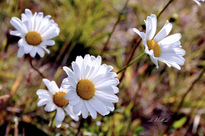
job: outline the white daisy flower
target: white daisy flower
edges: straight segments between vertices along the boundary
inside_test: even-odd
[[[155,35],[157,27],[157,19],[156,15],[152,14],[145,19],[146,29],[146,33],[142,32],[135,28],[133,28],[133,31],[137,33],[142,39],[143,40],[143,44],[145,47],[145,53],[147,53],[150,57],[151,59],[155,64],[158,69],[158,61],[164,62],[165,63],[170,67],[172,66],[179,70],[182,68],[180,66],[184,65],[185,58],[184,60],[183,56],[185,55],[185,50],[181,48],[181,44],[180,40],[181,38],[181,34],[179,33],[173,34],[168,36],[172,28],[172,24],[167,21],[161,30]]]
[[[65,117],[65,112],[73,119],[78,122],[79,118],[75,113],[74,115],[72,106],[69,105],[69,102],[66,98],[65,100],[65,96],[68,91],[69,90],[61,88],[59,89],[58,87],[55,82],[56,81],[50,81],[46,79],[43,79],[44,84],[45,84],[49,91],[41,89],[37,90],[36,94],[38,95],[39,99],[38,106],[41,106],[46,105],[44,109],[48,112],[51,112],[56,110],[55,123],[56,127],[60,128],[61,124]]]
[[[18,42],[19,49],[18,51],[18,55],[17,55],[19,58],[23,56],[25,54],[29,54],[33,57],[35,57],[36,53],[39,54],[40,57],[43,57],[45,54],[44,50],[48,52],[46,53],[50,53],[50,52],[47,48],[47,46],[51,46],[55,44],[54,40],[50,40],[53,38],[59,35],[60,30],[58,26],[54,21],[49,18],[52,16],[48,15],[44,17],[42,12],[35,12],[33,15],[32,13],[29,9],[25,9],[25,13],[22,13],[21,16],[21,21],[20,19],[16,17],[12,17],[11,21],[10,22],[15,28],[16,29],[15,31],[11,31],[10,34],[13,35],[21,37],[21,38]]]
[[[95,119],[97,116],[97,112],[102,115],[106,115],[110,113],[110,111],[114,111],[114,107],[113,103],[117,103],[118,101],[118,97],[114,94],[118,93],[119,90],[117,86],[119,84],[119,80],[116,78],[117,74],[111,71],[114,67],[104,64],[101,65],[102,60],[100,56],[96,57],[88,55],[85,55],[85,57],[78,56],[74,62],[72,62],[72,67],[73,71],[69,68],[65,66],[63,68],[66,73],[67,73],[68,77],[64,79],[62,83],[62,87],[71,90],[66,94],[65,98],[69,100],[69,104],[73,106],[74,113],[77,114],[82,114],[82,118],[87,118],[90,113],[91,117]]]
[[[205,2],[205,0],[193,0],[194,2],[198,4],[198,6],[201,6],[201,3],[199,2]]]

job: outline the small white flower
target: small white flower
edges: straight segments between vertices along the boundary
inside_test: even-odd
[[[88,55],[85,55],[85,57],[78,56],[74,62],[72,62],[72,67],[73,71],[69,68],[65,66],[64,68],[63,66],[64,71],[67,73],[68,77],[64,79],[62,83],[62,87],[71,90],[66,94],[65,98],[69,100],[69,104],[73,106],[73,110],[75,114],[82,113],[82,118],[87,118],[90,113],[91,117],[95,119],[97,116],[97,112],[103,116],[108,114],[115,109],[113,103],[117,103],[118,101],[118,97],[114,94],[118,93],[119,90],[117,86],[119,84],[119,80],[116,78],[117,74],[110,71],[114,68],[105,64],[101,64],[102,60],[100,56],[96,57]]]
[[[147,53],[150,57],[151,59],[155,64],[158,69],[158,61],[164,62],[165,63],[170,67],[172,66],[179,70],[182,68],[180,66],[184,65],[185,58],[184,60],[183,56],[185,55],[185,50],[182,49],[180,40],[181,38],[181,34],[179,33],[173,34],[168,36],[172,28],[172,24],[167,21],[161,30],[155,35],[157,27],[157,20],[156,15],[152,14],[145,19],[146,29],[146,33],[142,32],[135,28],[133,28],[134,33],[135,32],[142,38],[143,44],[145,47],[145,53]]]
[[[69,101],[64,98],[68,90],[66,89],[61,88],[59,89],[55,82],[56,81],[50,81],[46,79],[43,79],[44,84],[45,84],[49,91],[41,89],[37,90],[36,94],[38,95],[39,99],[38,106],[41,106],[46,105],[44,109],[48,112],[51,112],[56,110],[55,123],[56,127],[60,127],[63,120],[64,120],[65,116],[65,112],[73,119],[78,122],[79,118],[75,113],[74,115],[72,106],[69,105]]]
[[[17,30],[9,32],[12,35],[18,36],[21,38],[18,42],[19,49],[18,51],[18,55],[17,55],[19,58],[23,56],[25,54],[29,54],[29,52],[32,57],[35,57],[36,53],[39,54],[40,57],[43,57],[45,54],[44,50],[48,52],[46,53],[50,53],[50,52],[47,48],[47,46],[51,46],[55,44],[55,41],[51,39],[59,35],[60,29],[59,29],[57,24],[52,20],[49,18],[52,16],[48,15],[44,17],[42,12],[40,12],[32,14],[32,13],[29,9],[25,9],[25,13],[22,13],[21,16],[21,21],[20,19],[16,17],[12,17],[11,21],[10,22],[15,28]]]
[[[201,3],[199,2],[205,2],[205,0],[192,0],[198,4],[198,6],[201,6]]]

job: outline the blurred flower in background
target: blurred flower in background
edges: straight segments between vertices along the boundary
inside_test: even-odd
[[[205,2],[205,0],[192,0],[195,2],[200,6],[201,6],[201,3],[199,2]]]

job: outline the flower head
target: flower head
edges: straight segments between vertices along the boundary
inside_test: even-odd
[[[192,0],[198,4],[198,6],[201,6],[201,3],[199,2],[205,2],[205,0]]]
[[[42,12],[35,12],[33,15],[32,13],[29,9],[25,9],[25,13],[22,13],[21,16],[21,21],[20,19],[16,17],[12,17],[11,21],[10,22],[16,30],[9,33],[12,35],[18,36],[21,38],[18,42],[19,49],[18,52],[18,57],[22,57],[25,54],[29,54],[33,57],[35,57],[36,53],[39,54],[40,57],[43,57],[45,54],[44,50],[48,52],[47,53],[51,52],[47,49],[47,46],[51,46],[55,44],[56,43],[52,40],[51,39],[59,35],[60,30],[58,26],[54,21],[49,18],[52,16],[48,15],[44,17]]]
[[[65,98],[69,100],[70,105],[74,106],[73,107],[74,113],[78,114],[78,113],[82,114],[82,117],[85,118],[90,114],[92,118],[96,119],[97,115],[97,112],[102,115],[106,115],[110,113],[110,111],[114,111],[114,107],[113,103],[117,103],[118,102],[118,98],[115,94],[119,91],[117,87],[118,83],[119,85],[119,80],[116,78],[117,74],[110,71],[114,68],[113,67],[105,64],[101,64],[102,60],[100,56],[96,57],[88,55],[85,55],[85,57],[78,56],[74,62],[72,62],[72,71],[71,69],[67,67],[63,67],[64,71],[67,73],[68,77],[64,79],[62,83],[62,87],[71,90],[66,94]]]
[[[58,87],[54,81],[50,81],[46,79],[43,79],[44,84],[45,84],[49,91],[41,89],[37,90],[36,94],[38,95],[39,99],[38,106],[41,106],[46,105],[44,109],[48,112],[51,112],[56,110],[55,123],[56,127],[60,127],[63,120],[64,120],[65,116],[65,111],[69,116],[70,114],[71,118],[77,121],[79,120],[78,116],[77,115],[73,113],[73,109],[72,106],[69,105],[69,102],[66,98],[65,100],[65,96],[68,91],[67,89],[59,88]]]
[[[143,44],[145,47],[145,53],[147,53],[150,57],[151,59],[155,64],[158,69],[158,61],[164,62],[165,63],[170,67],[172,66],[179,70],[182,68],[180,66],[184,65],[185,58],[184,60],[183,56],[185,55],[185,50],[182,49],[180,40],[181,38],[181,34],[179,33],[173,34],[168,36],[172,28],[172,24],[167,21],[161,30],[155,35],[157,27],[157,20],[156,15],[152,14],[145,19],[146,29],[146,33],[142,32],[135,28],[133,28],[134,33],[135,32],[142,38]]]

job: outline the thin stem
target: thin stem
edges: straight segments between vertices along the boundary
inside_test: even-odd
[[[141,39],[139,40],[138,40],[136,44],[135,44],[133,48],[131,48],[131,49],[128,54],[129,54],[127,58],[127,60],[125,64],[126,65],[128,65],[132,59],[136,50],[140,43],[141,43],[142,39]],[[125,75],[125,70],[124,70],[121,75],[120,80],[119,78],[120,84],[123,79]]]
[[[35,67],[34,66],[32,63],[32,58],[30,56],[29,61],[29,62],[31,66],[42,78],[46,78],[46,76],[45,76]]]
[[[159,13],[157,16],[158,19],[161,15],[166,9],[174,0],[169,0],[169,1],[165,6]]]
[[[57,111],[56,111],[51,120],[51,122],[50,126],[53,127],[55,126],[55,118]]]
[[[146,54],[144,52],[131,61],[130,62],[130,63],[121,68],[117,73],[118,74],[123,71],[125,70],[130,66],[136,62],[140,59]]]
[[[183,104],[185,99],[189,92],[191,92],[191,91],[194,86],[201,78],[205,71],[205,69],[203,69],[194,81],[193,81],[191,85],[187,90],[184,95],[183,95],[179,105],[178,106],[176,110],[177,113],[181,108]]]
[[[191,84],[187,90],[182,97],[182,98],[173,115],[173,117],[178,115],[178,110],[179,112],[182,107],[186,97],[191,91],[196,83],[200,80],[203,75],[205,71],[205,69],[203,69],[198,75],[196,78]],[[169,122],[168,126],[165,128],[164,134],[166,134],[167,133],[169,129],[172,125],[175,120],[174,119],[170,121],[172,122]]]
[[[116,27],[120,21],[122,15],[125,8],[126,8],[129,1],[130,0],[126,0],[125,4],[123,8],[119,14],[117,19],[115,23],[109,36],[106,42],[105,43],[103,48],[100,54],[102,54],[107,48],[110,41],[111,37],[114,32],[116,28]]]
[[[80,131],[83,126],[83,123],[84,121],[82,117],[80,120],[80,123],[78,127],[78,132],[77,130],[76,136],[80,136]]]

